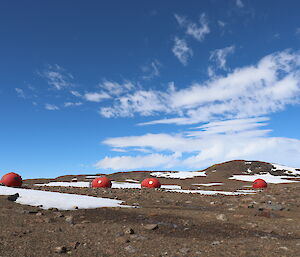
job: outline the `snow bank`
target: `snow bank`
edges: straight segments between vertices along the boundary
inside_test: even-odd
[[[204,184],[193,184],[191,185],[200,186],[208,186],[206,187],[213,186],[219,186],[224,184],[222,183],[208,183]]]
[[[272,169],[272,171],[282,170],[286,170],[287,172],[287,174],[294,175],[300,175],[300,170],[298,170],[295,168],[290,167],[282,165],[277,164],[273,164],[272,162],[272,164],[275,168]]]
[[[234,192],[221,191],[217,191],[201,190],[184,190],[180,189],[182,190],[165,190],[170,192],[187,193],[197,194],[208,195],[217,195],[219,194],[231,196],[238,195],[243,195],[254,194],[254,192],[245,192],[249,190],[247,190]]]
[[[129,207],[131,206],[122,205],[120,204],[124,201],[105,198],[101,198],[88,196],[79,195],[54,192],[48,192],[44,191],[27,189],[6,187],[4,186],[0,186],[0,195],[12,195],[17,193],[21,196],[15,202],[26,205],[37,206],[41,206],[42,209],[56,208],[60,210],[74,210],[76,207],[80,209],[85,209],[105,207]]]
[[[287,176],[274,176],[270,174],[264,174],[260,175],[256,174],[258,175],[234,175],[228,179],[231,179],[243,181],[252,182],[257,179],[262,179],[266,181],[268,183],[278,184],[281,183],[291,183],[300,182],[300,181],[287,180],[286,178],[291,178]]]
[[[50,183],[42,184],[35,184],[35,186],[52,186],[71,187],[90,187],[90,183],[88,182],[48,182]],[[112,188],[123,189],[137,188],[141,188],[141,185],[136,183],[122,182],[118,182],[112,181]],[[181,186],[175,185],[161,185],[161,188],[166,189],[181,189]]]
[[[151,176],[163,178],[183,179],[191,178],[201,176],[205,176],[207,175],[203,172],[186,172],[182,171],[180,172],[154,172],[150,174]]]

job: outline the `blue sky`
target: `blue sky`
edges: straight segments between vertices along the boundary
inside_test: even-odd
[[[12,171],[18,172],[26,178],[41,177],[53,177],[57,175],[135,170],[198,170],[218,162],[236,159],[246,159],[267,161],[300,167],[300,124],[299,120],[300,102],[300,19],[298,13],[300,5],[297,1],[253,1],[239,0],[217,1],[101,1],[2,1],[0,5],[0,109],[1,115],[0,138],[0,173]]]

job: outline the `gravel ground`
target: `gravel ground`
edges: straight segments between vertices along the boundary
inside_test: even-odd
[[[135,257],[148,256],[168,256],[172,257],[191,256],[240,256],[254,257],[261,256],[300,256],[300,183],[269,185],[267,189],[260,191],[253,195],[225,196],[220,195],[208,196],[196,194],[186,194],[150,189],[104,189],[52,187],[37,187],[32,184],[48,180],[27,180],[24,186],[30,188],[103,197],[124,200],[124,204],[136,206],[138,208],[104,208],[83,210],[61,211],[56,209],[44,210],[34,207],[21,205],[7,199],[7,196],[0,196],[0,256],[5,257],[84,256],[131,256]],[[229,181],[222,175],[217,178],[214,172],[214,177],[196,178],[184,180],[174,179],[162,179],[162,183],[176,184],[188,188],[193,183],[223,182],[225,185],[205,188],[207,190],[234,190],[251,184],[245,182]],[[125,174],[121,173],[110,175],[119,180],[132,179],[142,179],[150,174],[146,172],[131,172]],[[59,181],[67,181],[65,177],[60,177]],[[74,177],[68,176],[69,181]]]

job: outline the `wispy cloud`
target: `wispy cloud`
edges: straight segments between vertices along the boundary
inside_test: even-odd
[[[191,48],[189,48],[185,40],[184,39],[180,39],[176,37],[175,37],[174,41],[174,45],[172,49],[173,54],[175,55],[182,64],[186,66],[188,63],[189,57],[190,59],[193,55],[193,52]]]
[[[132,156],[107,157],[97,162],[96,167],[101,168],[120,169],[124,170],[146,168],[171,168],[180,167],[184,169],[201,169],[215,163],[235,159],[245,159],[256,160],[256,159],[293,165],[297,163],[300,152],[300,140],[280,137],[270,137],[270,129],[263,129],[267,124],[268,118],[264,117],[259,118],[239,119],[208,123],[185,132],[177,134],[146,134],[141,136],[121,137],[106,139],[103,143],[112,147],[116,147],[119,149],[129,150],[133,147],[139,147],[152,150],[156,152],[155,154]],[[171,152],[167,155],[162,153],[164,152]]]
[[[129,81],[125,81],[122,83],[120,83],[113,81],[104,80],[103,82],[99,84],[100,87],[104,90],[105,90],[107,95],[116,96],[126,93],[131,90],[134,89],[134,85],[133,83]]]
[[[220,49],[216,49],[212,51],[211,50],[210,56],[210,60],[215,62],[218,68],[225,70],[227,70],[226,63],[226,59],[228,55],[234,53],[235,49],[235,46],[233,45],[231,46]]]
[[[85,93],[84,95],[84,99],[87,101],[96,102],[100,102],[106,99],[108,99],[112,97],[108,94],[104,92],[88,92],[90,93]]]
[[[295,33],[295,35],[299,36],[300,34],[300,27],[298,28],[296,28]]]
[[[150,116],[157,112],[163,111],[167,111],[166,107],[163,103],[161,97],[163,97],[159,92],[155,91],[150,91],[140,90],[131,94],[127,94],[115,99],[115,105],[111,107],[101,107],[99,113],[103,116],[108,118],[120,116],[123,117],[129,117],[133,116],[135,112],[137,112],[144,116]]]
[[[47,69],[41,72],[38,72],[39,75],[45,79],[49,85],[58,90],[69,87],[72,85],[71,80],[73,79],[73,75],[69,73],[68,73],[60,66],[56,64],[54,65],[48,65]]]
[[[45,109],[52,111],[59,110],[59,107],[55,105],[51,104],[45,104]]]
[[[158,167],[165,166],[169,166],[170,163],[175,163],[176,161],[176,155],[151,154],[148,155],[140,156],[131,157],[133,156],[108,157],[105,157],[105,158],[97,162],[95,165],[96,168],[112,169],[116,170],[120,169],[121,170],[130,170],[148,168]]]
[[[172,114],[176,117],[152,121],[145,124],[165,124],[169,123],[184,124],[188,124],[211,121],[217,119],[226,119],[252,117],[263,115],[282,110],[289,104],[295,104],[300,102],[300,52],[283,51],[272,54],[263,58],[255,65],[238,68],[224,76],[218,76],[202,83],[194,83],[185,88],[178,90],[172,87],[165,91],[149,90],[137,90],[131,94],[117,98],[114,102],[112,106],[101,108],[100,112],[103,116],[108,117],[116,116],[127,117],[133,116],[137,114],[144,116],[163,114]]]
[[[65,102],[64,105],[64,107],[73,107],[80,106],[84,103],[80,102]]]
[[[72,90],[70,92],[73,96],[80,97],[82,96],[78,91]]]
[[[207,19],[205,14],[203,12],[200,16],[199,21],[199,23],[196,23],[192,22],[185,17],[186,16],[181,16],[177,14],[174,14],[175,18],[180,26],[185,29],[185,33],[188,35],[192,36],[194,38],[199,41],[203,41],[206,35],[210,33],[210,29],[209,28]]]
[[[243,8],[244,6],[244,2],[243,4],[242,0],[235,0],[236,6],[240,8]]]
[[[15,88],[15,90],[17,94],[18,97],[23,98],[25,99],[26,97],[23,89],[19,88]]]
[[[217,22],[220,27],[223,28],[226,26],[226,23],[220,20],[217,21]]]
[[[142,77],[143,79],[148,80],[152,79],[152,78],[160,76],[160,69],[162,65],[161,64],[158,60],[154,59],[154,60],[150,62],[150,64],[142,66],[141,68],[144,74]]]

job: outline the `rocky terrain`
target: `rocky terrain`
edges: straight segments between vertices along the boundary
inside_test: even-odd
[[[77,188],[76,183],[91,181],[97,174],[64,176],[53,179],[24,180],[23,188],[108,198],[122,200],[124,204],[132,207],[84,209],[60,210],[55,208],[47,209],[40,207],[19,204],[17,199],[0,196],[0,257],[63,256],[156,256],[168,256],[173,257],[192,256],[300,256],[300,182],[299,170],[278,168],[269,163],[244,161],[240,160],[218,164],[199,172],[199,176],[188,178],[171,178],[181,173],[171,172],[155,173],[148,171],[121,172],[108,175],[110,179],[124,185],[124,188],[98,189],[83,186]],[[271,176],[265,178],[270,179],[282,177],[286,183],[268,183],[268,188],[254,191],[250,188],[252,182],[229,179],[236,175],[250,175],[255,176]],[[177,185],[181,190],[126,188],[127,183],[137,185],[145,178],[157,176],[163,185]],[[63,186],[41,185],[50,182],[59,182],[74,183]],[[221,192],[237,193],[235,195],[225,195]],[[215,194],[216,190],[221,194]]]

